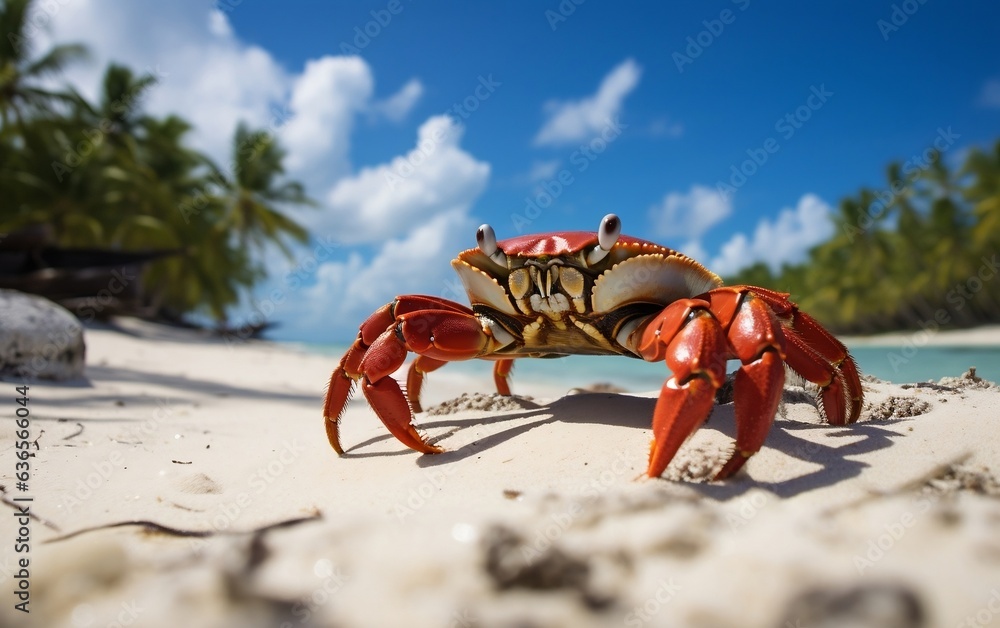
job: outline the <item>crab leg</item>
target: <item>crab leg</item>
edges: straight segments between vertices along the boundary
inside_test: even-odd
[[[766,301],[779,317],[790,322],[790,329],[786,328],[786,335],[789,340],[788,365],[808,380],[820,386],[824,412],[830,423],[840,425],[857,422],[862,406],[863,394],[857,365],[845,346],[809,315],[799,310],[798,306],[788,300],[788,294],[757,287],[743,286]]]
[[[402,365],[408,350],[441,362],[476,358],[491,349],[491,338],[484,330],[481,323],[473,315],[452,311],[429,310],[408,313],[397,317],[396,325],[384,333],[375,344],[385,352],[369,361],[376,347],[372,346],[361,365],[365,381],[364,390],[370,405],[386,426],[401,442],[411,448],[424,453],[436,453],[442,450],[424,441],[412,426],[413,412],[397,383],[390,375]]]
[[[441,449],[426,442],[417,432],[412,423],[412,411],[398,383],[391,376],[403,363],[406,357],[407,349],[397,336],[397,328],[389,328],[369,348],[361,362],[360,369],[363,374],[362,390],[372,409],[385,425],[388,430],[401,442],[412,449],[426,453],[438,453]]]
[[[372,409],[396,438],[410,448],[425,453],[435,453],[442,450],[426,442],[413,427],[413,410],[392,374],[403,365],[409,350],[427,358],[426,365],[479,357],[494,350],[497,343],[473,314],[462,311],[457,307],[450,310],[413,308],[413,301],[435,304],[437,300],[427,297],[401,298],[379,310],[363,325],[358,339],[334,371],[326,403],[327,434],[334,449],[341,453],[338,428],[339,418],[355,380],[362,379],[361,388]],[[382,334],[369,341],[373,329],[385,323]]]
[[[497,390],[500,395],[511,396],[510,381],[510,375],[513,369],[514,363],[514,359],[501,359],[496,361],[494,368],[494,379]]]
[[[425,375],[438,369],[447,364],[447,361],[435,359],[424,355],[420,355],[413,361],[408,372],[406,390],[407,398],[414,413],[418,413],[423,411],[420,401],[420,395]]]
[[[392,302],[378,309],[360,326],[358,337],[332,372],[324,404],[324,416],[327,435],[331,445],[338,454],[342,454],[343,450],[339,436],[339,422],[356,383],[365,372],[362,362],[373,345],[385,331],[394,328],[397,318],[409,313],[444,310],[472,318],[472,311],[463,305],[434,297],[419,295],[406,295],[398,297]]]
[[[355,382],[361,377],[361,363],[370,345],[388,328],[392,325],[394,319],[393,312],[395,301],[378,309],[360,326],[358,337],[332,372],[324,403],[324,416],[327,435],[331,445],[338,454],[344,454],[339,437],[339,422],[353,391]]]
[[[447,364],[447,360],[438,360],[422,355],[413,361],[408,372],[406,390],[407,398],[415,414],[423,411],[420,401],[420,396],[425,375],[438,369]],[[494,366],[494,379],[498,394],[507,396],[511,396],[509,376],[513,366],[514,359],[498,359]]]
[[[708,309],[709,304],[703,300],[685,299],[674,302],[638,330],[641,334],[640,353],[648,361],[665,361],[672,374],[663,387],[654,411],[653,422],[653,438],[647,471],[649,477],[660,476],[686,439],[705,421],[714,403],[715,392],[723,383],[725,375],[725,360],[728,349],[723,329]]]
[[[831,407],[826,403],[827,393],[824,389],[823,399],[828,419],[835,424],[847,424],[856,422],[860,416],[863,402],[863,395],[858,368],[853,358],[842,344],[809,315],[796,310],[793,322],[793,331],[812,349],[832,364],[835,372],[832,380],[841,391],[842,396],[846,393],[846,400],[850,408],[837,414],[830,413]],[[799,367],[794,362],[791,367],[798,371]],[[816,383],[823,387],[821,380]]]
[[[781,396],[784,382],[784,360],[786,352],[785,336],[775,314],[765,302],[749,292],[722,289],[711,292],[710,299],[714,312],[717,307],[725,316],[732,312],[731,320],[722,319],[731,349],[742,364],[736,373],[734,389],[734,405],[736,417],[736,448],[731,457],[715,476],[714,480],[722,480],[737,472],[753,454],[761,448],[773,422]]]
[[[848,398],[845,392],[844,379],[840,370],[829,362],[801,337],[794,333],[786,333],[788,344],[788,365],[807,380],[819,386],[823,411],[828,422],[835,425],[843,425],[855,421],[857,417],[853,414],[855,405],[852,400],[852,414],[848,414],[847,404]]]

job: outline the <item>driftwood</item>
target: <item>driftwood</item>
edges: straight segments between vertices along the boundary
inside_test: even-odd
[[[101,312],[105,315],[118,314],[144,314],[140,298],[142,294],[141,278],[147,264],[155,260],[177,254],[174,250],[130,252],[91,248],[69,248],[52,245],[49,229],[37,226],[8,234],[0,234],[0,287],[42,296],[56,302],[77,314],[85,310]]]

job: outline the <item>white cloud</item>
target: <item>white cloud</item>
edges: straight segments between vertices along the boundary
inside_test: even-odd
[[[677,138],[682,136],[684,132],[684,128],[682,124],[670,120],[670,118],[662,117],[656,119],[651,122],[647,129],[647,133],[653,137],[662,137]]]
[[[424,92],[423,84],[415,78],[409,81],[397,92],[384,100],[374,103],[373,110],[393,122],[400,122],[406,117],[422,96]]]
[[[326,56],[306,63],[303,73],[294,80],[288,106],[290,116],[278,133],[282,143],[288,151],[287,165],[289,172],[305,179],[306,184],[329,183],[330,177],[344,174],[349,171],[350,137],[356,113],[365,109],[373,92],[374,80],[369,66],[358,56],[340,57]]]
[[[144,108],[157,116],[175,112],[192,123],[196,129],[188,136],[191,144],[225,165],[230,156],[232,133],[239,120],[245,120],[256,126],[267,126],[273,121],[275,108],[286,96],[292,78],[263,48],[245,44],[236,39],[225,15],[200,0],[179,0],[167,3],[139,2],[120,3],[113,0],[77,0],[67,3],[47,3],[58,9],[51,12],[50,29],[39,37],[37,50],[43,50],[55,42],[77,42],[85,44],[90,52],[90,62],[71,65],[65,77],[88,97],[94,100],[99,92],[101,78],[109,61],[127,65],[139,73],[147,72],[158,76],[159,84],[151,90]],[[36,11],[46,11],[44,3],[36,3]]]
[[[431,286],[438,278],[454,274],[449,262],[460,250],[475,246],[475,227],[462,210],[454,210],[436,216],[414,229],[404,238],[386,242],[372,261],[353,275],[346,291],[346,297],[351,303],[378,306],[400,293],[414,292],[414,286],[425,286],[421,291],[439,295],[445,291],[445,285]]]
[[[335,225],[346,241],[358,243],[383,240],[405,232],[438,214],[453,212],[465,213],[485,187],[490,171],[489,164],[477,160],[458,146],[464,129],[449,116],[443,115],[430,118],[419,128],[416,146],[405,155],[396,157],[390,162],[363,169],[356,175],[342,179],[330,191],[326,199],[331,209],[320,218],[324,225]]]
[[[209,31],[217,37],[224,38],[228,38],[232,37],[233,33],[231,26],[227,17],[222,11],[216,9],[209,12]]]
[[[563,102],[551,101],[545,105],[550,116],[534,139],[535,145],[557,145],[583,141],[589,139],[607,125],[609,120],[619,114],[625,97],[638,85],[642,70],[634,60],[628,58],[605,76],[595,94],[580,100]]]
[[[987,80],[984,84],[979,97],[979,105],[984,107],[993,108],[1000,108],[1000,79],[995,78]]]
[[[160,115],[171,113],[179,114],[194,125],[195,131],[188,136],[189,142],[225,165],[231,157],[233,132],[239,121],[245,121],[255,127],[269,127],[274,125],[278,104],[285,95],[288,77],[266,51],[256,47],[238,48],[222,45],[211,45],[206,48],[192,45],[174,54],[169,63],[157,65],[167,74],[150,93],[148,111]],[[198,68],[189,73],[179,68]]]
[[[300,333],[311,333],[315,337],[327,337],[333,332],[342,337],[350,337],[368,314],[398,295],[418,293],[444,297],[467,304],[463,288],[448,262],[460,251],[475,246],[475,222],[460,209],[435,216],[412,230],[404,237],[385,242],[369,262],[354,253],[345,261],[323,264],[316,273],[317,284],[306,290],[302,300],[308,307],[299,308],[292,314],[295,328]]]
[[[804,260],[808,249],[831,237],[834,227],[830,219],[831,206],[814,194],[805,194],[800,198],[795,208],[783,208],[775,220],[764,218],[759,221],[751,239],[742,233],[735,234],[721,247],[719,255],[709,267],[719,275],[729,275],[757,262],[764,262],[774,271],[778,271],[783,263],[796,263]]]
[[[535,183],[550,180],[556,175],[562,162],[558,159],[553,160],[539,161],[534,161],[527,177],[530,183]]]
[[[242,120],[255,128],[276,130],[289,155],[285,163],[290,175],[305,182],[314,195],[350,171],[350,141],[357,113],[373,110],[374,76],[363,58],[326,56],[308,61],[299,74],[283,68],[266,49],[242,42],[234,32],[226,14],[201,0],[117,2],[113,0],[78,0],[49,4],[58,9],[48,14],[51,27],[39,36],[36,49],[42,50],[56,42],[80,42],[89,49],[91,61],[70,66],[65,78],[90,99],[97,99],[104,70],[111,61],[127,65],[138,73],[149,72],[160,78],[143,105],[153,115],[178,114],[194,124],[187,140],[225,167],[231,158],[233,131]],[[405,87],[392,113],[402,112],[406,95],[412,98],[414,87]]]
[[[695,241],[713,226],[731,214],[732,210],[731,202],[712,188],[695,184],[688,193],[670,192],[663,199],[660,204],[651,208],[650,213],[656,236],[668,238],[686,238]]]

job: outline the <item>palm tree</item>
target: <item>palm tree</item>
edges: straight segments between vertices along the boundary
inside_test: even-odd
[[[872,212],[871,208],[876,199],[872,191],[864,188],[857,196],[843,199],[838,206],[838,214],[832,218],[837,229],[831,239],[811,249],[806,271],[801,274],[803,293],[800,304],[837,330],[854,324],[873,330],[879,327],[885,314],[882,309],[887,295],[878,293],[886,288],[887,261],[892,255],[883,227],[886,215]]]
[[[842,200],[833,219],[837,228],[831,239],[812,248],[805,263],[783,267],[775,277],[761,264],[742,271],[733,281],[753,283],[791,292],[800,305],[835,330],[866,333],[902,327],[915,327],[934,319],[941,310],[948,312],[952,323],[962,326],[998,321],[1000,302],[992,286],[980,290],[960,308],[954,304],[955,287],[967,283],[981,267],[981,257],[994,255],[1000,248],[1000,141],[989,152],[973,148],[958,174],[949,169],[939,153],[934,153],[925,168],[905,172],[897,161],[886,168],[892,199],[868,189]],[[878,211],[876,202],[887,202],[884,211]]]
[[[968,244],[971,238],[972,215],[962,199],[957,178],[945,165],[940,153],[935,152],[928,168],[921,172],[920,179],[927,183],[918,187],[918,193],[923,195],[928,205],[928,226],[935,238],[928,258],[936,260],[934,271],[934,288],[942,293],[956,281],[965,278],[974,270],[970,265],[971,258],[968,254]],[[928,259],[926,255],[921,259]]]
[[[225,226],[235,234],[242,248],[252,247],[259,253],[268,244],[277,244],[286,255],[290,255],[290,249],[283,239],[286,235],[299,242],[307,242],[308,236],[306,229],[280,211],[278,205],[313,205],[313,201],[306,196],[302,184],[292,181],[279,182],[279,177],[284,174],[283,160],[285,152],[270,133],[251,130],[242,122],[236,130],[234,137],[231,178],[217,172],[219,180],[225,181],[225,194],[228,206],[224,220]]]
[[[51,112],[55,103],[74,103],[80,98],[73,91],[51,91],[39,85],[41,79],[60,72],[71,62],[79,59],[86,54],[85,48],[78,44],[67,44],[55,46],[36,59],[30,59],[30,46],[25,31],[26,22],[31,0],[4,0],[0,6],[0,62],[0,120],[4,131],[10,129],[12,124],[22,125],[27,114],[39,112]]]
[[[993,253],[1000,250],[1000,141],[997,141],[989,152],[976,148],[971,150],[961,171],[962,175],[971,176],[971,181],[963,191],[964,199],[971,204],[975,222],[972,232],[973,242],[977,250],[985,254]]]
[[[972,249],[967,255],[972,258],[971,266],[978,268],[982,257],[991,258],[1000,250],[1000,141],[996,141],[991,151],[985,151],[975,148],[969,154],[960,172],[960,177],[967,177],[969,181],[962,191],[963,200],[971,206],[971,212],[974,221],[969,231],[971,235]],[[980,292],[980,298],[986,301],[988,309],[982,318],[995,320],[1000,306],[996,297],[997,291],[994,287]]]
[[[224,204],[209,176],[214,166],[208,158],[183,144],[192,127],[178,116],[168,116],[162,119],[144,117],[134,125],[137,164],[130,166],[132,176],[117,180],[122,185],[109,200],[122,207],[124,217],[114,233],[113,241],[126,248],[148,247],[177,250],[177,255],[152,265],[147,276],[147,302],[151,308],[170,318],[178,318],[186,312],[202,308],[215,318],[224,319],[226,307],[238,301],[240,289],[251,287],[257,277],[244,268],[251,260],[241,255],[231,255],[222,223]],[[197,205],[198,212],[185,213],[182,208]]]
[[[111,122],[112,132],[125,136],[134,134],[138,123],[143,119],[140,107],[142,100],[150,88],[157,83],[157,78],[148,73],[137,77],[129,67],[111,63],[106,70],[102,84],[102,95],[98,115]]]
[[[183,146],[191,125],[176,116],[156,119],[144,116],[124,126],[136,148],[134,165],[125,159],[120,168],[130,176],[108,176],[110,194],[105,196],[109,207],[121,218],[111,240],[124,247],[150,246],[179,250],[178,255],[153,265],[147,279],[149,305],[171,319],[201,307],[219,322],[226,320],[226,310],[266,275],[259,260],[269,244],[276,244],[287,254],[291,254],[284,237],[303,242],[308,239],[308,231],[282,213],[277,204],[312,204],[298,182],[282,181],[284,152],[270,135],[250,132],[242,123],[234,134],[233,171],[229,178],[209,158]],[[119,155],[132,153],[121,149]]]
[[[224,174],[209,158],[186,145],[191,126],[178,116],[152,117],[142,112],[141,98],[156,82],[152,76],[134,74],[129,68],[112,63],[104,73],[101,94],[95,106],[73,92],[47,91],[40,81],[82,54],[81,46],[58,45],[37,59],[31,59],[25,29],[29,0],[0,0],[0,133],[0,187],[4,192],[4,212],[0,219],[0,232],[32,223],[48,224],[60,245],[106,247],[132,251],[169,250],[175,254],[150,266],[144,279],[143,301],[162,316],[176,318],[198,309],[223,322],[228,309],[265,276],[261,257],[273,243],[289,254],[289,241],[307,241],[307,231],[283,212],[285,206],[311,204],[301,184],[284,179],[283,152],[272,136],[240,126],[235,134],[231,174]]]

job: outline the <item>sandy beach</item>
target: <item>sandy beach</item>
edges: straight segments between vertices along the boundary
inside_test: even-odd
[[[968,329],[938,330],[932,327],[927,330],[917,330],[885,333],[866,336],[844,336],[840,339],[851,346],[896,347],[904,345],[908,342],[920,346],[985,347],[993,347],[1000,348],[1000,325],[986,325]]]
[[[31,439],[37,444],[28,491],[15,491],[14,420],[0,423],[4,503],[14,513],[17,497],[31,496],[28,550],[14,552],[21,527],[14,515],[1,518],[0,624],[10,626],[418,626],[921,626],[1000,625],[1000,388],[968,375],[932,384],[898,386],[867,380],[863,420],[852,427],[824,425],[810,393],[789,381],[782,408],[763,450],[735,478],[719,484],[705,481],[727,455],[733,438],[733,404],[719,405],[660,480],[643,479],[656,391],[638,395],[570,391],[514,380],[516,398],[498,398],[491,383],[441,369],[429,378],[417,424],[448,453],[423,457],[395,441],[358,395],[342,420],[346,456],[337,457],[324,438],[321,396],[334,360],[259,341],[235,345],[192,332],[121,320],[117,329],[87,329],[87,381],[30,383]],[[30,592],[30,615],[14,609],[22,579]],[[16,382],[5,381],[6,417],[14,417]],[[27,577],[18,574],[22,557],[30,560]]]

